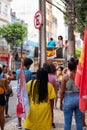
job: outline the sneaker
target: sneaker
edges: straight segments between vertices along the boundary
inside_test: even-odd
[[[55,128],[56,128],[55,123],[52,123],[52,127]]]
[[[22,129],[22,126],[18,124],[15,126],[19,129]]]

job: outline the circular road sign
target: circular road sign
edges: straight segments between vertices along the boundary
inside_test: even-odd
[[[40,29],[40,28],[42,25],[42,12],[40,10],[36,12],[34,18],[34,25],[36,29]]]

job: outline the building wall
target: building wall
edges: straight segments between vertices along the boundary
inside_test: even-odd
[[[10,22],[10,2],[13,0],[0,0],[0,26],[1,26]]]
[[[53,14],[52,19],[52,35],[55,41],[57,41],[57,19]]]
[[[52,5],[51,5],[48,3],[46,3],[46,41],[47,41],[51,38],[49,37],[53,37],[54,41],[56,39],[57,35],[57,19],[53,14],[53,12],[52,7],[53,9]]]
[[[10,2],[13,0],[0,0],[0,27],[2,27],[4,25],[9,23],[10,21]],[[10,53],[9,52],[10,48],[8,44],[7,46],[7,41],[6,43],[5,39],[0,39],[0,64],[5,65],[9,65],[10,68],[10,62],[11,64],[10,59]]]
[[[12,4],[12,8],[14,12],[15,11],[17,15],[18,18],[23,19],[24,19],[25,22],[28,23],[28,39],[33,41],[38,42],[39,38],[38,33],[39,35],[39,32],[36,28],[35,30],[34,23],[34,16],[36,12],[39,8],[39,0],[33,0],[33,6],[32,4],[32,0],[31,1],[29,0],[13,0]],[[53,37],[56,41],[58,36],[59,35],[63,35],[61,36],[65,37],[65,30],[64,25],[63,14],[57,9],[48,3],[46,1],[46,41],[48,41],[50,37],[54,36]],[[58,4],[59,2],[62,6],[62,4],[61,0],[58,0]],[[56,22],[58,23],[54,22],[52,21],[58,21]],[[19,4],[20,6],[20,11],[19,8]],[[53,0],[52,2],[54,2]],[[55,16],[55,20],[54,19]]]
[[[53,8],[53,14],[57,19],[57,28],[56,26],[57,30],[56,34],[57,32],[57,37],[60,35],[62,35],[64,40],[67,40],[67,27],[64,23],[64,15],[61,11],[54,7]],[[60,0],[58,0],[58,4],[59,2],[58,7],[64,11],[64,5],[62,1]],[[57,38],[57,40],[58,40],[58,39]]]

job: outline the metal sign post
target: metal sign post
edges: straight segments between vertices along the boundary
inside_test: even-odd
[[[40,50],[39,48],[40,51],[39,58],[40,56],[39,61],[39,67],[42,67],[44,65],[42,64],[46,62],[46,0],[39,0],[39,8],[40,10],[35,13],[34,20],[34,25],[36,29],[39,29],[39,46]]]
[[[41,28],[39,30],[39,36],[40,50],[40,67],[41,67],[44,65],[42,64],[46,62],[46,0],[39,0],[39,7],[42,13],[43,19],[43,24]]]

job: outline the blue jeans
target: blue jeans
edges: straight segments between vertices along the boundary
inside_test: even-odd
[[[82,113],[79,109],[79,94],[65,94],[63,107],[64,115],[64,130],[71,130],[72,119],[73,111],[75,114],[75,118],[76,126],[76,130],[82,130]]]

